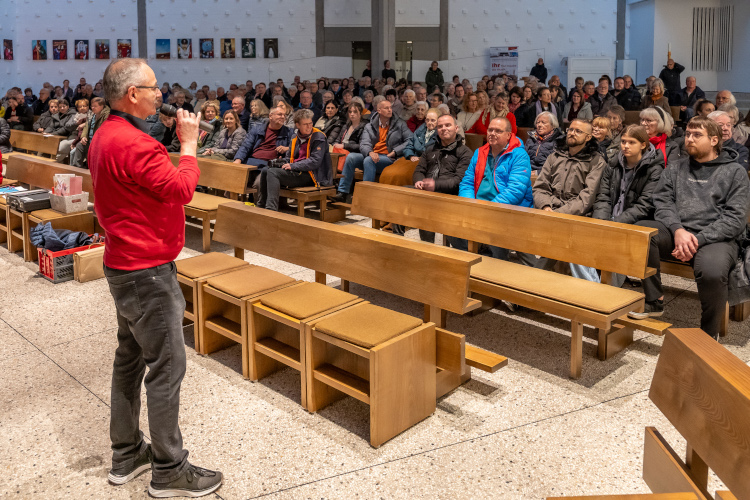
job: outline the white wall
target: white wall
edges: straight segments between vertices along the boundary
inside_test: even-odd
[[[667,46],[671,43],[672,58],[687,68],[681,75],[681,87],[685,86],[685,79],[689,76],[695,76],[699,87],[705,91],[717,91],[717,71],[695,71],[691,70],[693,7],[719,7],[719,0],[656,0],[653,54],[652,74],[658,76],[667,61]]]
[[[631,75],[637,84],[644,82],[647,77],[653,74],[654,54],[654,34],[655,0],[649,0],[636,3],[631,3],[628,7],[627,24],[626,29],[627,35],[626,58],[637,60],[637,75]]]
[[[744,0],[722,0],[720,5],[734,5],[733,47],[732,51],[733,57],[731,72],[719,72],[717,79],[718,81],[717,90],[730,89],[736,92],[750,92],[750,47],[750,1]]]
[[[324,0],[324,27],[371,27],[371,2],[367,0]],[[440,0],[396,0],[396,27],[435,27],[440,25]]]
[[[532,2],[511,2],[450,0],[449,59],[440,63],[444,73],[465,75],[471,80],[476,80],[488,72],[489,61],[488,48],[492,46],[519,46],[519,76],[527,76],[539,56],[543,57],[550,76],[559,74],[563,83],[567,86],[566,69],[562,64],[563,57],[572,56],[601,56],[615,58],[616,22],[616,0],[605,0],[598,2],[579,0],[540,0]]]
[[[16,4],[16,0],[4,0],[3,7],[0,11],[0,44],[2,44],[2,39],[10,39],[14,41],[14,52],[15,50],[15,36],[16,30],[15,26]],[[15,59],[11,61],[0,59],[0,82],[4,82],[0,86],[0,91],[4,95],[7,88],[11,87],[10,82],[15,80],[17,61]],[[0,58],[4,58],[3,54],[0,52]],[[2,50],[2,45],[0,45],[0,50]]]

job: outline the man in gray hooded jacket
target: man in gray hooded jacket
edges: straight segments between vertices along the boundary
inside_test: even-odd
[[[717,340],[728,297],[728,276],[739,255],[738,240],[745,230],[750,199],[750,183],[746,170],[737,163],[735,151],[722,150],[722,131],[718,124],[707,118],[695,117],[689,122],[685,135],[685,145],[689,156],[682,159],[679,164],[664,171],[653,199],[656,210],[654,221],[640,221],[638,225],[657,228],[659,233],[651,240],[648,266],[657,269],[657,273],[643,281],[646,302],[644,312],[628,314],[635,319],[661,316],[664,310],[663,293],[659,269],[661,258],[689,263],[693,267],[702,309],[701,328]]]

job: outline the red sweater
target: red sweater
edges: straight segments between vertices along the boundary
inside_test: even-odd
[[[149,268],[173,261],[184,246],[185,232],[185,217],[183,205],[191,201],[200,175],[196,157],[181,156],[178,168],[174,167],[164,146],[121,116],[110,115],[97,131],[91,142],[88,155],[95,196],[95,209],[100,223],[106,232],[104,264],[109,267],[122,270],[136,270]]]

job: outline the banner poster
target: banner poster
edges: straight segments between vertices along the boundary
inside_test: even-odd
[[[518,46],[504,46],[502,47],[490,47],[490,75],[496,75],[504,73],[512,75],[518,76]]]

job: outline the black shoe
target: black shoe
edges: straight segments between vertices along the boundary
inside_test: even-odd
[[[329,197],[330,202],[335,203],[347,203],[348,201],[348,194],[346,193],[341,192],[337,192],[336,195]]]
[[[144,453],[137,457],[134,462],[130,467],[126,468],[111,469],[108,475],[109,482],[115,485],[121,485],[126,483],[143,473],[151,469],[152,458],[153,460],[151,445],[148,445]]]
[[[641,320],[650,317],[659,317],[663,315],[664,309],[664,301],[660,299],[654,302],[646,302],[643,312],[629,312],[628,317],[635,319]]]
[[[223,477],[221,472],[205,469],[191,465],[190,464],[183,474],[178,478],[168,483],[158,484],[151,481],[148,490],[150,496],[158,498],[181,497],[198,497],[210,494],[218,489],[222,485]]]

